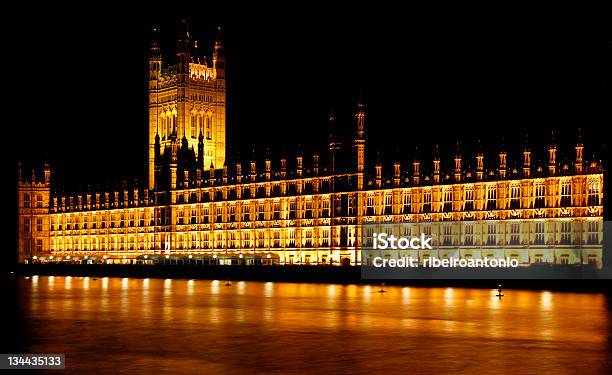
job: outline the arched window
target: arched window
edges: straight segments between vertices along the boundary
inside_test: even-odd
[[[191,128],[190,132],[191,138],[195,138],[196,136],[196,129],[197,125],[196,123],[192,121],[191,123],[190,130]],[[192,118],[193,120],[193,115]]]
[[[210,115],[206,117],[206,138],[209,140],[213,139],[212,138],[212,118]]]

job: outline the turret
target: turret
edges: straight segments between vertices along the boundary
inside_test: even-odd
[[[339,162],[340,142],[337,138],[336,130],[336,121],[335,114],[331,110],[328,116],[329,138],[328,142],[329,154],[329,164],[328,169],[331,174],[336,173],[338,167],[337,163]]]
[[[401,179],[401,166],[399,160],[396,159],[394,162],[393,169],[394,167],[394,176],[393,183],[396,187],[400,185]]]
[[[436,143],[435,148],[435,154],[433,162],[433,182],[436,184],[440,183],[440,160],[439,151],[439,147]]]
[[[302,177],[303,171],[303,156],[301,147],[298,147],[298,149],[296,157],[296,176],[298,177]]]
[[[416,148],[415,151],[415,158],[413,162],[413,185],[418,186],[420,182],[420,161],[418,157],[418,148]]]
[[[190,34],[188,28],[188,22],[183,18],[180,22],[180,29],[178,38],[177,43],[177,47],[176,51],[178,72],[182,74],[187,74],[189,71],[189,64],[191,61],[192,50],[191,47],[191,39]]]
[[[217,26],[217,35],[216,40],[214,45],[213,60],[213,66],[216,72],[216,78],[223,80],[225,79],[225,60],[224,49],[223,44],[221,38],[221,26]]]
[[[382,185],[382,163],[381,158],[379,153],[377,157],[377,159],[375,167],[375,184],[376,188],[380,188]]]
[[[149,49],[148,60],[149,80],[158,80],[161,74],[162,64],[162,58],[160,49],[159,36],[159,31],[158,27],[153,27]]]
[[[500,178],[506,178],[506,174],[507,170],[506,171],[507,165],[507,154],[505,150],[503,139],[503,138],[502,139],[500,151],[498,155],[499,159],[499,164],[498,173]]]
[[[476,176],[477,180],[482,180],[484,176],[484,155],[482,151],[482,147],[479,139],[478,144],[478,151],[476,157]]]
[[[250,164],[250,180],[251,182],[255,182],[256,178],[256,166],[255,155],[255,151],[253,148],[252,152],[252,156]]]
[[[357,108],[355,114],[355,118],[356,132],[353,141],[353,151],[356,164],[355,169],[357,173],[357,190],[363,190],[363,174],[365,166],[365,107],[362,100],[360,99],[357,104]]]
[[[268,150],[266,150],[265,163],[265,178],[268,182],[271,178],[271,166],[270,151]]]
[[[556,174],[557,152],[557,148],[555,142],[554,136],[554,132],[555,131],[551,132],[551,143],[548,150],[548,169],[549,175],[554,175]]]
[[[454,178],[456,182],[460,182],[461,181],[462,171],[462,159],[459,146],[459,142],[457,142],[457,144],[455,156],[454,161],[455,165],[454,174]]]
[[[526,135],[524,148],[522,153],[523,155],[523,174],[525,177],[529,177],[531,173],[531,151],[529,147],[528,140],[528,135]]]
[[[575,148],[575,156],[574,167],[576,173],[581,174],[583,171],[583,151],[584,147],[582,141],[582,134],[581,129],[579,129],[578,134],[578,139],[577,143],[574,148]]]

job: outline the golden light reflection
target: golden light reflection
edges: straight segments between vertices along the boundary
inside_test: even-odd
[[[237,290],[239,295],[244,295],[245,291],[246,283],[243,281],[239,281],[237,284]]]
[[[195,281],[192,279],[191,279],[187,281],[187,294],[188,296],[192,296],[194,292],[194,287]]]
[[[215,280],[211,281],[211,291],[213,294],[217,294],[219,293],[220,281],[218,280]]]
[[[540,297],[540,308],[543,310],[548,311],[552,310],[553,306],[552,299],[552,293],[548,291],[542,291]]]

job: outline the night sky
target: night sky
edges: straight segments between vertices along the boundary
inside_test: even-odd
[[[324,148],[328,137],[326,115],[333,108],[341,125],[350,126],[356,100],[361,92],[367,107],[368,154],[371,161],[379,152],[387,164],[396,155],[409,162],[417,145],[427,169],[435,143],[440,144],[443,168],[449,167],[458,140],[468,167],[472,165],[478,138],[486,150],[496,153],[503,137],[510,163],[517,159],[526,132],[537,160],[543,156],[553,130],[562,158],[572,148],[579,126],[584,131],[586,159],[602,158],[602,130],[611,124],[612,23],[600,14],[556,14],[549,9],[533,10],[489,9],[486,17],[481,9],[395,9],[352,7],[347,9],[318,6],[286,9],[225,7],[182,10],[126,10],[110,6],[84,10],[80,15],[54,4],[14,19],[6,43],[12,63],[4,71],[17,115],[10,126],[9,169],[15,169],[16,161],[51,161],[56,183],[68,190],[91,184],[139,178],[142,182],[146,168],[147,94],[146,57],[152,25],[160,25],[165,62],[173,60],[180,18],[187,17],[191,34],[199,40],[210,59],[217,25],[222,24],[227,64],[227,131],[228,159],[249,156],[253,146],[260,158],[267,148],[293,150],[299,142],[304,148]]]
[[[408,161],[417,144],[425,161],[436,143],[440,143],[443,165],[449,165],[457,141],[471,164],[477,139],[496,152],[503,136],[512,161],[527,131],[536,157],[541,157],[554,129],[563,154],[574,140],[579,126],[584,130],[587,159],[600,149],[602,128],[610,123],[610,79],[612,70],[611,23],[589,16],[560,17],[547,10],[526,12],[492,8],[486,18],[479,9],[386,9],[356,8],[346,9],[321,7],[282,9],[283,16],[274,14],[272,8],[226,9],[191,9],[187,11],[123,11],[113,7],[93,9],[78,16],[54,5],[22,19],[12,54],[20,83],[13,88],[21,114],[18,126],[11,127],[17,147],[12,159],[51,160],[60,184],[70,186],[145,175],[147,114],[146,77],[146,54],[152,25],[160,25],[165,61],[173,58],[179,19],[186,15],[192,35],[200,39],[209,58],[217,23],[223,26],[228,68],[227,140],[230,160],[239,151],[247,155],[253,145],[262,155],[266,147],[292,149],[296,144],[324,146],[327,139],[326,116],[331,108],[345,126],[350,120],[356,99],[361,91],[367,107],[368,149],[372,158],[380,149],[385,160],[398,153]]]

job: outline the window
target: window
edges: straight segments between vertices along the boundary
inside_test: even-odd
[[[36,198],[36,202],[37,200],[36,204],[37,208],[42,208],[43,206],[43,196],[41,195],[37,195]]]
[[[374,196],[371,194],[369,194],[366,199],[366,215],[369,216],[373,216],[374,214]]]
[[[468,224],[464,224],[464,245],[468,246],[472,246],[474,243],[474,229],[473,224],[469,223]]]
[[[305,203],[306,208],[305,209],[305,218],[312,218],[312,200],[308,199],[307,199]]]
[[[386,195],[385,193],[385,198],[384,214],[387,215],[391,215],[392,213],[392,198],[393,198],[391,193],[387,193]]]
[[[561,183],[561,198],[560,203],[561,207],[567,207],[571,206],[572,185],[571,180],[566,180]]]
[[[41,232],[43,231],[43,219],[41,218],[37,218],[36,221],[36,231]]]
[[[593,181],[588,183],[588,198],[587,198],[589,207],[590,206],[599,206],[600,204],[599,194],[600,192],[600,186],[599,182],[595,181]]]
[[[512,223],[511,226],[510,241],[510,245],[519,245],[520,243],[520,223]]]
[[[428,190],[424,192],[424,196],[423,211],[425,213],[430,213],[431,211],[431,207],[432,195],[431,190]]]
[[[535,227],[535,244],[538,245],[544,245],[545,241],[544,240],[544,233],[545,223],[543,222],[536,222]]]
[[[561,222],[561,233],[560,244],[565,245],[569,245],[571,242],[571,222],[567,221],[568,222]]]
[[[211,116],[207,116],[206,119],[206,139],[211,140],[212,138],[212,118]]]
[[[497,243],[497,228],[495,223],[488,223],[487,234],[487,245],[496,245]]]
[[[520,207],[520,186],[519,184],[515,184],[510,186],[510,209],[519,209]]]
[[[443,211],[446,212],[451,212],[452,210],[452,189],[448,188],[443,191]]]
[[[403,197],[403,213],[405,214],[409,214],[411,211],[411,194],[408,190],[408,192],[404,192]]]
[[[216,218],[215,222],[222,222],[223,217],[222,217],[223,212],[223,208],[221,205],[217,205],[216,210]]]
[[[451,246],[452,244],[452,228],[451,224],[446,224],[445,226],[444,224],[443,237],[442,242],[443,246]]]
[[[588,224],[588,231],[587,244],[593,245],[594,244],[599,244],[599,222],[595,221],[589,221]]]
[[[23,200],[23,204],[25,208],[30,208],[30,195],[28,194],[24,194]]]
[[[330,201],[326,199],[321,203],[323,203],[322,216],[326,218],[327,217],[329,217],[330,205]]]
[[[24,231],[26,232],[30,232],[30,218],[24,218]]]
[[[465,206],[464,210],[466,211],[470,211],[474,210],[474,191],[472,187],[469,187],[465,189],[464,194]]]
[[[544,208],[545,206],[545,188],[543,183],[537,182],[535,188],[535,203],[534,207],[537,208]]]
[[[259,202],[258,205],[258,220],[261,221],[265,220],[265,207],[264,202]]]
[[[493,210],[497,209],[497,187],[495,186],[488,186],[487,189],[487,194],[486,209],[489,210]]]
[[[43,248],[43,243],[42,239],[37,239],[36,242],[36,251],[38,252],[42,252]]]

